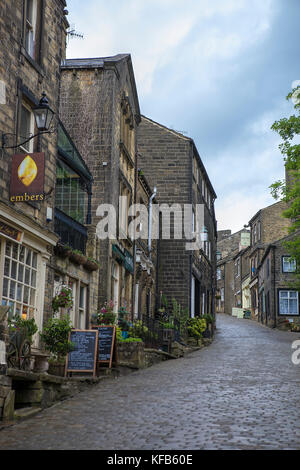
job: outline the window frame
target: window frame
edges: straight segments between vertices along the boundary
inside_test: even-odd
[[[297,268],[296,261],[291,255],[283,255],[281,261],[281,265],[282,273],[295,273]],[[292,270],[285,270],[284,267],[284,259],[287,258],[288,258],[293,261],[294,269]],[[290,265],[293,263],[289,262]]]
[[[20,316],[21,318],[24,312],[24,306],[27,309],[26,318],[37,318],[38,302],[38,277],[40,258],[40,253],[36,250],[26,244],[21,244],[5,238],[0,238],[0,244],[1,252],[0,256],[1,276],[0,297],[1,301],[1,305],[8,305],[13,306],[13,313],[8,315],[10,317],[16,314],[18,304],[20,307]],[[9,274],[5,273],[6,258],[9,260]],[[7,295],[4,295],[4,284],[6,278],[7,280]],[[14,296],[11,295],[11,283],[15,283]],[[7,254],[6,248],[9,243],[11,244],[10,254]],[[13,257],[14,245],[17,249],[17,258]],[[12,268],[14,262],[15,264],[15,279],[12,275]],[[27,265],[27,256],[29,250],[31,262]],[[35,287],[32,283],[32,277],[33,271],[35,274]],[[25,301],[25,287],[28,291],[28,301]],[[24,260],[22,261],[20,254],[22,248],[24,251]],[[18,298],[18,287],[21,286],[21,298]],[[35,254],[36,258],[35,267],[33,263],[32,255]],[[26,270],[29,271],[29,279],[26,283]],[[22,279],[20,279],[20,267],[23,266],[22,273]]]
[[[278,289],[278,315],[281,316],[298,316],[300,315],[299,302],[299,293],[297,290],[293,289]],[[287,295],[286,300],[288,300],[288,306],[289,304],[290,296],[289,294],[292,292],[296,294],[297,302],[297,313],[289,313],[291,312],[285,313],[281,313],[280,308],[281,295],[280,294],[284,292],[288,293],[288,297]]]
[[[40,74],[42,72],[40,67],[42,52],[43,23],[44,11],[44,0],[24,0],[23,7],[23,20],[22,43],[23,46],[22,51],[26,58],[31,64],[32,66],[36,67]],[[32,10],[34,17],[29,18],[28,14],[28,7],[29,3],[32,3]],[[29,44],[27,39],[30,32],[32,35],[32,48]]]
[[[35,121],[33,112],[32,107],[28,101],[24,99],[23,95],[20,104],[20,116],[18,128],[18,136],[21,141],[23,141],[27,139],[35,134]],[[28,113],[29,111],[29,118],[30,120],[28,128],[29,128],[28,135],[26,136],[21,135],[22,124],[23,110],[24,108]],[[21,150],[25,153],[33,153],[35,144],[35,139],[30,140],[24,144],[19,146]],[[28,148],[26,147],[28,144]]]

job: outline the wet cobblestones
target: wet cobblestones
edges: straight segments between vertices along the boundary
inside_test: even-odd
[[[299,334],[272,330],[250,321],[219,315],[217,319],[217,335],[212,345],[178,360],[168,361],[117,379],[107,380],[72,398],[56,405],[25,421],[0,430],[0,449],[114,450],[219,449],[300,449],[300,365],[294,365],[291,360],[291,343],[300,338]]]

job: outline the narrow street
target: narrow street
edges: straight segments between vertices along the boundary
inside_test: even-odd
[[[0,449],[13,449],[140,450],[179,449],[183,450],[208,449],[300,449],[300,366],[292,363],[292,342],[299,338],[300,334],[273,330],[250,321],[218,314],[216,338],[212,345],[178,360],[168,361],[117,379],[110,379],[69,400],[60,403],[21,423],[0,429]]]

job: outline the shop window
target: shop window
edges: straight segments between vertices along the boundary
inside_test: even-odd
[[[299,298],[298,293],[297,291],[289,290],[280,290],[279,293],[279,314],[282,315],[299,315]]]
[[[84,224],[90,224],[91,220],[91,204],[92,176],[84,161],[61,122],[58,124],[58,156],[56,168],[55,212],[55,231],[60,237],[61,242],[85,253],[87,237],[87,230]]]
[[[16,315],[21,316],[25,319],[29,319],[34,318],[36,303],[37,273],[38,254],[29,248],[10,241],[4,241],[4,263],[2,289],[2,305],[10,305],[9,317]]]
[[[290,256],[283,256],[282,259],[282,271],[286,273],[293,272],[297,271],[296,270],[296,260]]]

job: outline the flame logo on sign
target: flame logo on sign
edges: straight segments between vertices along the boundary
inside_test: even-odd
[[[18,177],[22,183],[26,186],[28,186],[33,182],[37,175],[38,170],[35,162],[28,154],[21,163],[19,167],[18,168]]]

